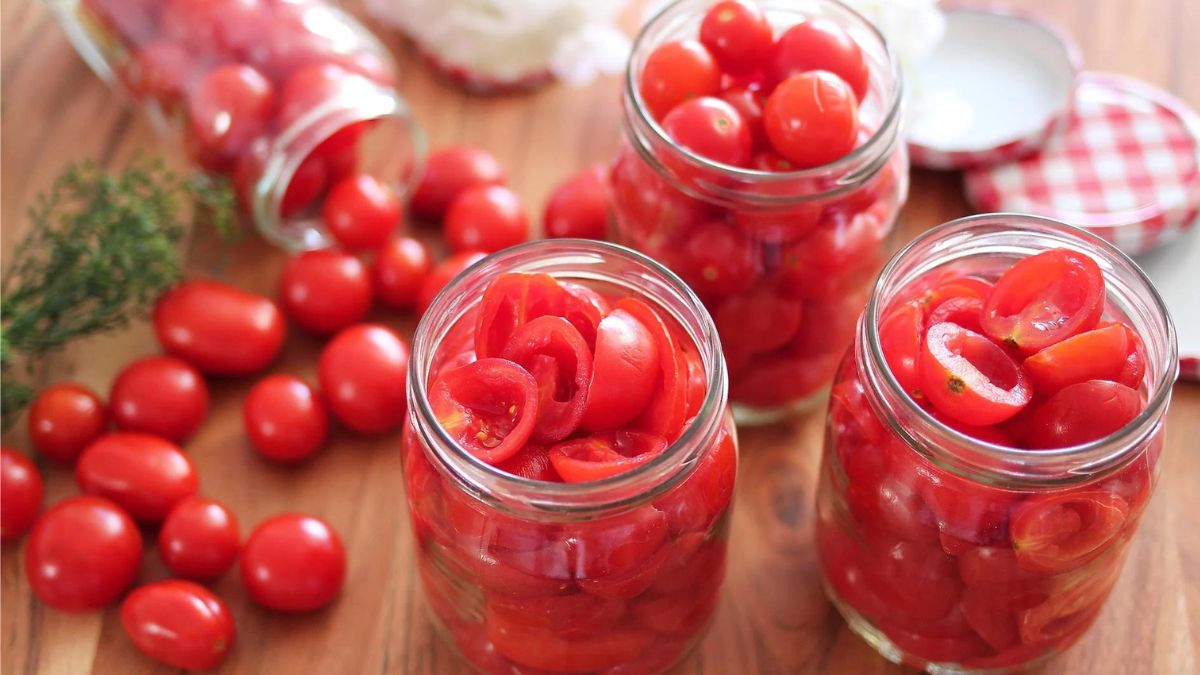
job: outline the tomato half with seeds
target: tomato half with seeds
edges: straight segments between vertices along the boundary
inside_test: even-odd
[[[981,426],[996,424],[1016,415],[1031,399],[1033,389],[1015,361],[999,346],[984,336],[952,323],[942,323],[931,326],[927,332],[921,355],[920,371],[922,383],[922,392],[940,412],[963,423]]]
[[[566,293],[554,278],[546,274],[504,273],[494,278],[484,292],[476,319],[475,348],[477,358],[497,357],[501,354],[515,330],[522,325],[535,318],[548,315],[561,316],[565,313]]]
[[[1104,309],[1105,291],[1103,273],[1094,260],[1084,254],[1065,249],[1053,249],[1019,260],[997,280],[985,303],[982,324],[984,332],[993,339],[1031,353],[1096,326]]]
[[[1019,504],[1012,512],[1010,524],[1013,545],[1018,561],[1023,568],[1039,571],[1058,572],[1077,568],[1103,553],[1120,533],[1128,519],[1129,509],[1125,500],[1114,494],[1098,491],[1076,490],[1056,494],[1033,497]]]
[[[1126,366],[1131,347],[1127,328],[1120,324],[1109,324],[1071,337],[1042,349],[1024,360],[1023,368],[1040,394],[1050,395],[1069,385],[1095,379],[1115,380]]]
[[[501,358],[483,358],[474,362],[439,374],[430,386],[429,399],[432,410],[442,426],[453,439],[482,461],[495,465],[515,455],[525,444],[532,434],[538,414],[538,386],[533,376],[518,364]]]
[[[667,440],[661,436],[645,432],[624,430],[613,432],[605,432],[563,442],[549,449],[549,458],[556,472],[565,482],[572,483],[596,481],[630,471],[652,460],[667,448]]]
[[[603,318],[599,324],[593,365],[593,378],[588,393],[581,427],[593,431],[620,429],[638,417],[646,408],[661,377],[658,347],[650,330],[628,311],[617,308]]]
[[[644,412],[634,423],[637,428],[665,437],[669,442],[677,438],[685,423],[687,410],[688,371],[687,366],[673,333],[659,313],[646,303],[636,298],[628,297],[617,302],[616,307],[629,313],[650,330],[659,351],[659,362],[662,375]]]
[[[133,591],[123,602],[121,608],[121,623],[126,633],[137,648],[145,654],[175,668],[191,670],[206,670],[219,666],[234,645],[237,636],[230,610],[220,598],[204,587],[189,581],[170,579],[147,584]]]
[[[518,327],[512,334],[502,354],[504,358],[519,364],[532,374],[538,388],[537,419],[531,435],[538,440],[552,442],[565,438],[578,428],[583,415],[588,389],[592,376],[592,353],[576,328],[564,318],[556,316],[541,316]]]
[[[1119,383],[1103,380],[1090,380],[1065,387],[1049,398],[1033,413],[1025,440],[1036,448],[1057,448],[1083,444],[1111,435],[1136,418],[1144,406],[1137,391]]]

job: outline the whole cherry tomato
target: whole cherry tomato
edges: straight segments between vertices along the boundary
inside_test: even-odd
[[[983,330],[991,339],[1017,347],[1026,353],[1032,353],[1096,326],[1104,309],[1105,291],[1103,274],[1096,262],[1086,255],[1066,249],[1053,249],[1020,260],[1001,275],[986,299],[982,321]]]
[[[750,129],[736,109],[722,99],[713,97],[699,97],[685,101],[668,112],[662,122],[663,129],[679,145],[702,157],[714,162],[734,166],[745,166],[749,164],[752,153],[752,137]]]
[[[687,279],[698,292],[719,296],[737,295],[748,290],[759,277],[759,256],[752,241],[733,226],[714,220],[697,227],[684,245],[684,252],[688,260]]]
[[[207,387],[201,374],[187,362],[171,356],[156,356],[138,360],[125,367],[113,382],[109,397],[113,419],[119,429],[130,431],[137,431],[155,435],[180,443],[192,436],[204,420],[208,412],[209,396]]]
[[[350,249],[377,249],[387,243],[402,220],[402,205],[394,190],[372,175],[361,174],[347,177],[333,185],[326,197],[322,212],[322,217],[329,232],[340,244]]]
[[[665,43],[654,50],[647,59],[641,74],[639,89],[643,102],[653,118],[661,120],[676,106],[691,98],[703,96],[715,96],[720,90],[720,71],[713,57],[701,43],[693,40]]]
[[[547,447],[532,442],[526,444],[518,453],[495,466],[506,473],[528,479],[550,482],[560,482],[560,478],[553,468],[549,459]]]
[[[506,181],[506,173],[497,159],[488,151],[475,146],[461,145],[444,148],[431,154],[425,164],[424,171],[411,198],[411,208],[417,216],[430,219],[441,218],[457,195],[466,188],[482,185],[503,185]]]
[[[920,371],[923,395],[942,413],[965,424],[982,426],[1000,423],[1016,414],[1032,399],[1032,389],[1027,377],[1004,350],[984,336],[952,323],[940,323],[929,327],[921,353]]]
[[[227,171],[233,168],[234,162],[265,129],[270,117],[275,99],[273,85],[259,71],[250,66],[236,63],[228,63],[212,69],[190,90],[188,98],[189,142],[193,144],[194,157],[204,168],[217,171]]]
[[[915,400],[921,397],[920,359],[924,337],[925,320],[921,305],[914,300],[892,307],[879,323],[880,342],[885,359],[891,372],[906,393]]]
[[[573,175],[555,188],[546,204],[543,219],[543,232],[547,238],[579,238],[603,240],[607,231],[609,214],[608,179],[607,167],[596,164]]]
[[[285,129],[293,125],[316,107],[338,95],[350,95],[360,92],[369,92],[372,86],[368,80],[340,65],[324,61],[320,61],[301,66],[288,74],[281,91],[279,109],[276,123],[280,128]],[[296,40],[304,38],[292,36]]]
[[[429,402],[435,416],[448,434],[467,450],[484,462],[495,465],[509,459],[523,447],[533,431],[538,417],[538,385],[530,373],[514,362],[498,358],[482,358],[468,364],[439,373],[429,388]]]
[[[650,330],[631,314],[618,307],[602,319],[598,327],[593,366],[593,378],[588,393],[581,426],[592,431],[619,430],[640,415],[648,404],[661,377],[658,347]]]
[[[189,670],[207,670],[220,665],[236,642],[236,629],[229,609],[220,598],[204,587],[189,581],[169,579],[151,583],[135,589],[123,602],[121,608],[121,623],[128,637],[141,652],[172,667]]]
[[[24,454],[8,448],[1,448],[0,453],[0,542],[7,543],[18,539],[27,532],[36,519],[41,508],[44,490],[42,477],[33,462]]]
[[[422,282],[432,271],[432,259],[426,247],[418,240],[408,237],[394,238],[377,251],[372,268],[375,295],[381,304],[394,309],[410,309],[415,306]]]
[[[220,375],[248,375],[264,370],[279,355],[285,336],[285,321],[277,305],[267,297],[250,293],[226,284],[210,281],[194,281],[183,283],[165,294],[156,303],[153,320],[155,331],[159,341],[165,351],[188,362],[205,373]]]
[[[484,258],[487,254],[481,251],[474,250],[457,253],[439,263],[421,282],[417,297],[417,309],[420,314],[424,313],[434,301],[439,293],[457,276],[469,267]]]
[[[324,404],[316,392],[303,381],[293,375],[277,374],[265,378],[254,385],[243,403],[243,419],[247,434],[253,446],[268,459],[284,463],[300,462],[313,454],[325,443],[328,430],[328,417]]]
[[[214,500],[191,495],[177,503],[164,520],[158,535],[158,550],[165,564],[174,576],[199,581],[211,581],[223,575],[236,561],[240,546],[240,528],[237,520],[227,507]]]
[[[826,71],[834,74],[849,85],[858,101],[862,101],[867,94],[870,76],[869,68],[861,49],[849,34],[833,21],[819,18],[805,20],[789,28],[777,39],[768,67],[768,75],[774,84],[780,83],[797,74],[812,71]]]
[[[858,138],[858,113],[853,91],[845,82],[835,75],[826,71],[811,71],[794,75],[779,84],[768,98],[764,110],[764,125],[767,136],[774,150],[800,168],[812,168],[838,160],[852,151]]]
[[[1066,386],[1048,399],[1034,412],[1026,436],[1027,443],[1037,448],[1058,448],[1087,443],[1113,434],[1137,417],[1144,407],[1137,391],[1122,384],[1105,380],[1090,380]]]
[[[565,482],[572,483],[596,481],[627,472],[648,462],[663,452],[667,446],[667,440],[659,435],[635,431],[622,430],[614,432],[606,432],[562,442],[552,447],[549,452],[549,459],[555,471]]]
[[[315,610],[330,603],[339,592],[344,580],[346,564],[344,548],[340,538],[330,525],[316,517],[298,514],[284,514],[269,518],[258,525],[249,536],[242,551],[240,565],[242,581],[251,599],[267,608],[285,612],[303,612]]]
[[[520,198],[511,189],[496,185],[483,185],[465,188],[452,201],[446,213],[444,227],[445,238],[451,250],[457,252],[478,250],[491,253],[525,241],[529,238],[528,218]]]
[[[715,58],[723,70],[729,73],[744,73],[759,69],[769,58],[774,43],[773,29],[763,11],[750,0],[724,0],[713,5],[708,9],[701,23],[699,35],[701,42]]]
[[[31,405],[28,415],[28,429],[31,442],[40,452],[53,460],[67,464],[73,463],[85,446],[104,432],[108,424],[108,414],[99,396],[83,385],[70,382],[60,382],[48,386],[41,391]]]
[[[134,519],[144,523],[157,523],[162,521],[175,505],[198,490],[198,478],[194,467],[188,457],[174,444],[159,437],[137,432],[113,432],[103,436],[88,446],[81,455],[76,466],[76,480],[84,493],[98,495],[111,499],[127,511]]]
[[[500,615],[489,609],[486,622],[488,638],[501,655],[526,669],[556,672],[598,672],[633,661],[654,642],[655,638],[652,632],[625,628],[581,636],[563,637],[551,628],[539,629],[508,622]]]
[[[343,251],[332,249],[323,249],[304,252],[290,259],[282,272],[279,295],[286,314],[304,330],[320,335],[332,334],[365,318],[373,303],[373,291],[367,268],[359,259]]]
[[[405,342],[389,328],[375,324],[360,324],[346,329],[336,335],[322,351],[318,365],[320,387],[333,414],[347,427],[354,431],[370,434],[383,433],[396,427],[404,420],[406,411],[406,381],[408,366],[408,348]]]
[[[110,500],[94,496],[78,496],[63,500],[46,511],[33,526],[25,550],[25,573],[34,594],[47,605],[67,612],[82,612],[100,609],[116,600],[136,579],[141,565],[142,539],[136,525],[125,512]]]

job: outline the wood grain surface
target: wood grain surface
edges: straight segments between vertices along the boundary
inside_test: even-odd
[[[249,449],[241,425],[241,403],[251,380],[213,380],[211,418],[187,447],[199,470],[204,493],[232,505],[246,530],[269,514],[300,510],[325,517],[343,534],[350,567],[344,593],[332,608],[303,616],[276,616],[249,603],[234,573],[214,585],[236,614],[239,644],[223,667],[229,673],[459,673],[467,670],[431,630],[415,572],[395,437],[362,438],[339,432],[316,460],[292,470],[268,465]],[[818,411],[779,425],[744,431],[728,581],[715,623],[701,647],[678,668],[680,673],[882,673],[898,671],[849,631],[819,590],[812,540],[813,496],[823,430]],[[2,53],[0,79],[3,262],[27,225],[24,210],[68,162],[89,156],[104,164],[118,163],[138,149],[151,149],[182,168],[179,148],[157,139],[147,124],[87,69],[43,5],[31,0],[8,0],[1,5]],[[1121,579],[1096,625],[1073,649],[1048,664],[1046,671],[1081,673],[1196,673],[1200,628],[1200,533],[1194,521],[1200,507],[1200,385],[1179,384],[1167,423],[1167,448],[1162,478]],[[553,86],[525,96],[477,99],[444,84],[413,58],[400,39],[388,38],[403,66],[403,90],[433,145],[467,141],[488,147],[507,164],[513,185],[537,214],[552,186],[573,169],[610,157],[619,133],[618,82],[607,78],[582,91]],[[1019,4],[1050,16],[1077,37],[1089,68],[1132,75],[1168,89],[1200,108],[1200,0],[1021,0]],[[171,670],[140,655],[122,634],[116,609],[77,616],[56,612],[35,601],[23,576],[20,545],[3,548],[1,672],[5,673],[157,673]],[[89,340],[50,360],[37,375],[45,381],[75,378],[104,393],[117,370],[130,359],[157,351],[152,333],[142,324],[118,335]],[[915,172],[911,199],[902,216],[902,239],[967,212],[957,175]],[[227,280],[272,295],[284,255],[251,235],[233,252]],[[293,330],[276,370],[312,379],[319,342]],[[45,466],[49,503],[77,492],[72,475],[61,467]],[[162,579],[166,572],[149,546],[142,580]],[[21,427],[4,436],[4,444],[29,449]],[[381,314],[375,318],[411,331],[411,317]]]

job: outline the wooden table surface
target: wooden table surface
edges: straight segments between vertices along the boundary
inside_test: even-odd
[[[219,580],[214,589],[230,604],[238,626],[238,646],[223,667],[227,673],[455,673],[467,671],[430,629],[414,566],[395,435],[362,439],[340,432],[314,461],[291,470],[266,464],[250,449],[242,431],[240,409],[251,380],[213,381],[211,418],[187,447],[200,472],[203,492],[232,506],[246,530],[271,513],[298,510],[324,516],[340,531],[348,548],[349,568],[344,592],[332,608],[303,616],[276,616],[248,602],[235,573]],[[819,590],[812,540],[813,496],[823,430],[820,411],[772,427],[744,430],[729,572],[719,613],[704,643],[678,670],[683,673],[897,672],[848,629]],[[179,149],[157,140],[148,125],[84,67],[45,8],[32,0],[9,0],[2,5],[2,211],[3,261],[27,225],[24,211],[68,161],[89,157],[105,164],[119,163],[137,148],[150,148],[182,167]],[[1162,478],[1123,575],[1096,626],[1073,649],[1049,663],[1048,671],[1091,673],[1196,673],[1200,626],[1200,535],[1193,519],[1200,509],[1200,386],[1179,384],[1167,422],[1167,448]],[[572,169],[610,157],[619,132],[618,81],[608,78],[583,91],[551,86],[532,95],[491,99],[469,97],[437,80],[395,39],[389,39],[404,67],[403,89],[433,145],[471,141],[493,150],[509,168],[514,187],[537,213],[552,186]],[[1200,108],[1200,3],[1195,0],[1020,0],[1059,21],[1079,39],[1088,67],[1131,75],[1165,87]],[[29,593],[18,545],[3,548],[1,673],[135,673],[170,672],[137,652],[122,633],[116,608],[77,616],[42,607]],[[143,325],[76,345],[41,368],[43,380],[77,379],[105,393],[114,374],[130,359],[157,351],[150,329]],[[957,175],[915,172],[910,201],[902,216],[903,238],[967,212]],[[235,249],[227,280],[271,295],[285,255],[252,236]],[[297,373],[313,381],[319,342],[293,331],[276,371]],[[48,504],[78,492],[69,470],[45,464]],[[162,579],[166,573],[152,547],[148,547],[142,580]],[[411,331],[411,317],[380,314],[378,319]],[[21,424],[3,442],[29,450]]]

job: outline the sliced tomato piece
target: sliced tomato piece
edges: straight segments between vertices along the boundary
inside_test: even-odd
[[[676,341],[680,348],[687,371],[686,408],[685,419],[690,419],[699,413],[707,394],[708,388],[705,367],[701,355],[696,347],[687,336],[679,335]]]
[[[639,431],[624,430],[613,432],[600,432],[587,437],[569,440],[553,446],[549,452],[549,459],[556,472],[565,482],[572,483],[596,481],[629,471],[650,461],[663,452],[667,446],[667,440],[660,435]]]
[[[731,497],[736,475],[737,455],[734,440],[730,434],[722,434],[721,439],[700,461],[689,477],[666,493],[654,503],[655,507],[667,516],[671,532],[677,535],[688,532],[706,533],[717,518],[726,511]]]
[[[586,673],[599,671],[634,660],[654,642],[654,633],[642,630],[620,629],[609,631],[600,631],[584,636],[561,637],[550,630],[533,628],[507,621],[504,615],[489,607],[486,617],[487,634],[498,652],[515,663],[528,668],[561,673]]]
[[[906,653],[933,663],[954,663],[990,652],[989,646],[974,634],[952,637],[929,636],[914,631],[906,624],[885,623],[880,628],[888,638]]]
[[[1137,417],[1144,405],[1137,391],[1119,383],[1103,380],[1091,380],[1066,386],[1048,399],[1033,414],[1026,435],[1026,442],[1034,448],[1060,448],[1087,443],[1113,434]]]
[[[603,579],[627,573],[636,573],[651,569],[659,569],[667,560],[656,560],[655,555],[668,543],[669,531],[666,516],[652,507],[644,506],[627,512],[595,520],[566,525],[564,529],[572,561],[571,570],[576,581]]]
[[[952,323],[982,334],[981,321],[983,306],[983,301],[975,297],[954,297],[946,300],[937,305],[928,315],[928,325],[940,323]]]
[[[1049,396],[1069,385],[1095,379],[1114,380],[1126,366],[1131,350],[1128,330],[1122,324],[1109,324],[1089,331],[1083,332],[1044,348],[1026,359],[1022,364],[1033,385],[1040,393]]]
[[[439,374],[430,387],[429,398],[432,410],[447,433],[466,450],[484,462],[495,465],[516,454],[530,438],[538,415],[538,386],[532,375],[518,364],[499,358],[485,358]]]
[[[1050,583],[1045,581],[998,582],[968,586],[964,592],[960,607],[967,622],[976,633],[996,651],[1007,650],[1020,643],[1018,620],[1019,613],[1043,603],[1050,597]]]
[[[524,367],[533,375],[538,385],[539,395],[537,419],[532,434],[536,440],[554,442],[569,436],[578,427],[582,417],[588,389],[592,378],[592,354],[578,330],[566,319],[556,316],[541,316],[519,326],[512,334],[502,353],[503,357]]]
[[[962,583],[958,576],[954,560],[937,545],[908,541],[897,541],[889,547],[877,549],[875,573],[870,584],[887,608],[886,615],[898,623],[904,623],[913,619],[930,621],[946,617],[962,596]]]
[[[566,307],[566,293],[554,278],[546,274],[505,273],[499,275],[490,282],[484,293],[476,321],[475,347],[477,357],[481,359],[500,355],[512,334],[518,327],[535,318],[548,315],[564,316]]]
[[[601,319],[611,311],[608,302],[596,291],[584,285],[565,281],[559,281],[559,285],[565,292],[565,309],[563,316],[580,332],[590,349],[594,349],[597,335],[597,329]]]
[[[497,468],[510,474],[531,480],[551,482],[561,482],[549,459],[547,446],[532,443],[528,443],[517,453],[508,459],[496,465]]]
[[[1075,569],[1105,552],[1127,523],[1130,509],[1125,500],[1114,494],[1097,491],[1077,490],[1029,498],[1015,507],[1011,515],[1010,530],[1017,559],[1021,566],[1031,570],[1056,572]]]
[[[952,323],[939,323],[928,328],[921,356],[922,393],[940,412],[963,423],[982,426],[1002,422],[1019,412],[1031,399],[1032,389],[1017,363],[999,346],[984,336]]]
[[[1124,365],[1114,380],[1131,388],[1138,389],[1142,383],[1145,372],[1146,355],[1143,342],[1137,332],[1127,324],[1116,321],[1116,325],[1124,326],[1127,334],[1128,353]],[[1101,327],[1111,325],[1111,323],[1102,323]]]
[[[880,341],[886,362],[896,379],[907,394],[915,400],[922,398],[920,391],[921,383],[918,366],[922,348],[925,319],[924,311],[918,301],[904,303],[891,309],[879,324]]]
[[[1020,566],[1015,551],[1008,545],[1001,546],[978,546],[969,548],[961,552],[957,558],[960,575],[967,586],[983,586],[993,584],[1007,584],[1044,578],[1046,573],[1030,570]]]
[[[658,312],[642,301],[630,296],[617,302],[616,307],[629,313],[650,331],[658,348],[661,377],[645,410],[634,422],[635,427],[663,437],[672,443],[679,435],[683,428],[687,413],[688,373],[687,364],[673,333]]]
[[[658,346],[650,329],[628,311],[617,308],[603,318],[598,326],[592,382],[589,388],[581,426],[587,430],[600,431],[622,428],[642,414],[654,393],[656,386],[661,379]]]
[[[523,598],[502,594],[487,594],[486,601],[488,610],[506,624],[547,631],[559,637],[582,637],[611,630],[626,612],[624,601],[604,598],[580,592],[556,596]]]
[[[1006,526],[1010,508],[1019,498],[1018,494],[974,482],[927,463],[924,469],[930,480],[923,485],[922,496],[935,516],[941,534],[978,544],[1008,542]]]
[[[1105,289],[1103,273],[1095,261],[1087,255],[1067,249],[1053,249],[1020,260],[1000,276],[985,302],[982,325],[985,333],[999,342],[1017,347],[1027,353],[1032,353],[1096,326],[1104,309]]]
[[[1061,649],[1079,637],[1096,618],[1116,580],[1121,568],[1119,557],[1112,557],[1093,569],[1082,570],[1077,574],[1061,576],[1050,590],[1048,598],[1044,602],[1018,613],[1018,625],[1022,642],[1029,644],[1053,645]]]

